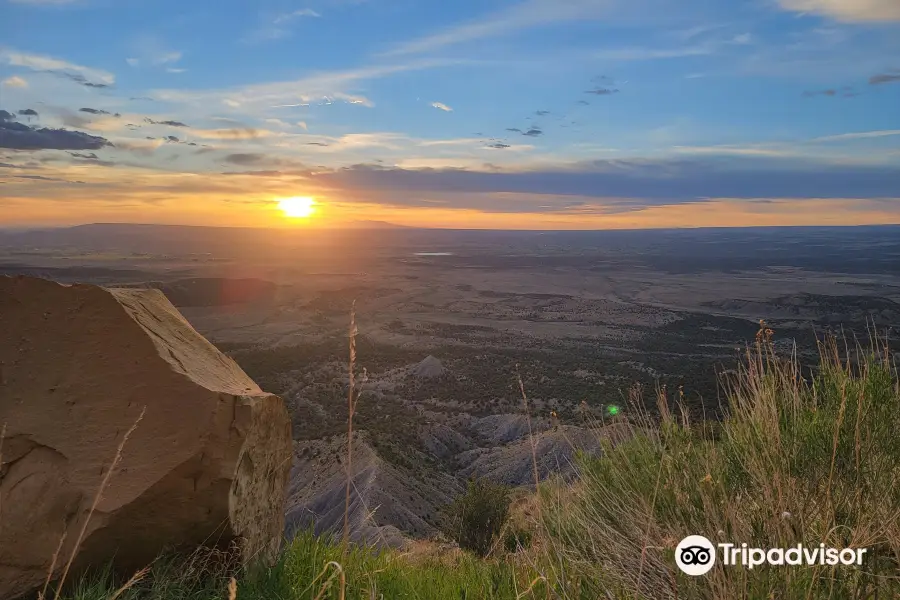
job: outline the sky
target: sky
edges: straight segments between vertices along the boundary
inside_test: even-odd
[[[0,0],[0,228],[107,222],[173,223],[199,225],[306,227],[374,220],[412,226],[467,228],[572,229],[900,223],[900,0],[316,0]],[[316,200],[314,216],[291,219],[278,209],[281,199],[300,196]]]

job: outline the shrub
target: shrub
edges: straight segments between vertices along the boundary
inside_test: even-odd
[[[449,524],[449,534],[463,549],[468,550],[480,556],[487,556],[491,551],[495,542],[508,518],[511,501],[510,492],[507,487],[482,479],[471,479],[468,484],[467,490],[451,504],[448,510]]]

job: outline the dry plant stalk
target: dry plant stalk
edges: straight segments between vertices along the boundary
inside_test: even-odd
[[[352,479],[352,452],[353,418],[355,407],[354,393],[355,383],[354,370],[356,358],[356,341],[357,329],[355,319],[355,299],[351,307],[348,335],[349,339],[349,359],[348,374],[349,378],[348,393],[348,428],[347,451],[347,476],[345,496],[345,508],[343,528],[343,553],[347,553],[349,546],[349,519]]]
[[[103,492],[107,486],[111,476],[121,460],[123,448],[132,434],[136,429],[146,412],[146,405],[136,420],[130,428],[125,434],[117,449],[114,459],[103,478],[99,487],[87,516],[76,540],[62,574],[54,596],[54,600],[58,600],[66,578],[77,553],[91,518],[99,503]]]
[[[51,565],[48,570],[46,579],[42,590],[38,597],[42,600],[46,597],[46,593],[50,583],[60,553],[67,535],[67,530],[64,529],[57,547],[52,557]]]
[[[314,600],[321,600],[324,596],[325,592],[330,588],[331,583],[337,575],[339,578],[340,585],[339,592],[339,600],[345,600],[346,588],[346,576],[341,565],[335,561],[329,561],[313,581],[313,585],[317,581],[327,572],[330,567],[334,567],[335,570],[322,585],[317,595]]]
[[[107,600],[115,600],[122,594],[143,579],[150,571],[152,567],[147,566],[134,573],[130,579],[126,583],[116,590],[112,596]]]
[[[520,374],[518,364],[516,364],[516,374],[523,401],[523,405],[526,419],[531,450],[533,467],[533,473],[536,489],[536,493],[539,492],[539,474],[536,456],[536,447],[533,435],[531,423],[528,399],[524,388],[524,384]]]
[[[2,453],[6,430],[6,423],[4,423],[1,431],[0,432],[0,471],[2,471],[2,464],[3,466],[2,457]],[[2,525],[2,495],[0,495],[0,525]]]

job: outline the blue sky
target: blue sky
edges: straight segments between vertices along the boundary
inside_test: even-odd
[[[198,1],[94,0],[0,0],[0,106],[9,116],[0,132],[0,179],[16,211],[8,223],[85,221],[100,218],[228,223],[242,221],[286,195],[315,195],[336,219],[351,213],[412,223],[448,222],[478,226],[642,226],[707,224],[706,217],[776,220],[780,209],[785,223],[846,222],[900,222],[900,3],[896,0],[463,0],[450,3],[421,0]]]

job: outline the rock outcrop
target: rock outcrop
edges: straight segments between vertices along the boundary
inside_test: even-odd
[[[446,372],[440,360],[431,355],[430,355],[424,359],[413,367],[410,372],[414,376],[421,379],[426,379],[440,377]]]
[[[275,560],[284,527],[285,490],[292,457],[290,419],[280,397],[264,393],[239,367],[192,328],[159,290],[109,289],[88,285],[65,285],[28,277],[0,277],[0,428],[6,427],[0,457],[0,598],[14,598],[42,584],[63,535],[56,575],[69,557],[83,527],[84,535],[73,565],[75,571],[114,560],[125,569],[146,565],[166,546],[239,542],[244,560]],[[107,470],[122,446],[121,457],[93,511],[89,514]],[[144,413],[123,446],[123,437]]]

